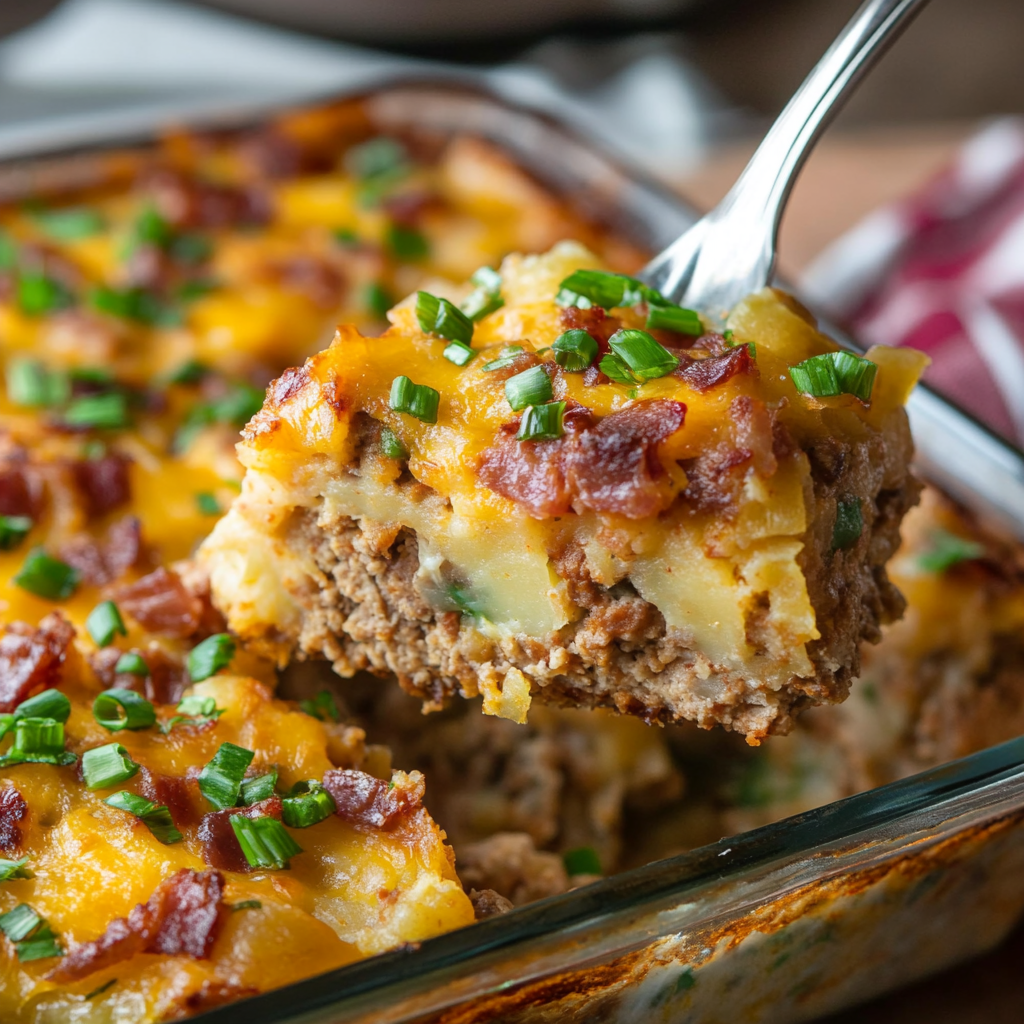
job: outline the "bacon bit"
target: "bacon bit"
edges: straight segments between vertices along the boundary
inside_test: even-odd
[[[146,904],[138,904],[127,917],[113,920],[99,939],[76,945],[46,977],[50,982],[67,983],[79,980],[97,971],[128,959],[139,953],[150,953],[208,959],[215,941],[229,912],[223,901],[224,880],[219,871],[196,872],[190,869],[182,869],[159,885]]]
[[[563,330],[580,329],[587,331],[598,344],[600,357],[611,351],[607,340],[623,325],[617,317],[608,316],[603,308],[595,306],[588,309],[572,306],[563,309],[559,316],[559,323]]]
[[[425,783],[421,773],[413,772],[403,778],[401,773],[390,783],[355,769],[335,769],[325,772],[322,784],[336,802],[336,814],[359,831],[391,831],[403,823],[422,805]]]
[[[610,379],[595,366],[591,365],[585,369],[582,376],[584,386],[589,387],[609,383]]]
[[[197,809],[197,800],[200,793],[197,780],[178,776],[163,775],[141,767],[138,778],[138,793],[156,804],[167,806],[176,825],[188,827],[198,824],[201,817]]]
[[[153,175],[148,183],[156,207],[167,221],[178,228],[201,228],[217,229],[240,225],[258,225],[267,222],[271,212],[269,199],[263,191],[252,188],[244,188],[202,180],[179,171],[163,169]]]
[[[131,501],[131,491],[129,469],[132,460],[121,453],[109,453],[99,458],[74,461],[71,465],[74,480],[83,498],[86,512],[90,518],[99,517]]]
[[[504,432],[497,443],[483,452],[477,470],[479,481],[492,491],[519,502],[535,518],[563,515],[571,511],[571,495],[563,469],[565,439],[531,442],[521,442]]]
[[[679,402],[659,399],[633,404],[599,421],[593,429],[583,432],[567,453],[566,476],[573,494],[573,508],[623,514],[629,518],[645,518],[668,508],[676,495],[657,455],[657,446],[683,426],[686,406]]]
[[[164,704],[177,704],[190,683],[187,673],[183,665],[168,654],[156,644],[150,644],[145,651],[140,652],[145,660],[151,674],[143,680],[145,696],[153,703]]]
[[[127,570],[138,562],[142,550],[141,537],[141,523],[136,517],[128,516],[110,526],[105,542],[101,543],[86,533],[77,535],[61,546],[59,553],[60,559],[79,570],[86,582],[95,585],[106,585],[121,577]]]
[[[163,567],[162,567],[132,583],[115,588],[111,596],[122,612],[127,614],[148,631],[170,637],[185,639],[193,635],[199,627],[203,614],[202,601],[187,590],[179,576]]]
[[[763,478],[767,478],[774,474],[777,468],[777,463],[774,451],[774,417],[763,401],[744,395],[734,399],[729,408],[729,415],[734,424],[737,449],[750,452],[755,471]]]
[[[248,818],[272,817],[281,820],[282,805],[279,797],[273,796],[265,800],[245,808],[234,808],[207,813],[202,817],[197,834],[198,839],[203,843],[202,855],[205,862],[215,868],[243,873],[247,873],[254,870],[249,864],[241,848],[230,822],[230,816],[242,815]]]
[[[751,459],[751,451],[744,449],[739,449],[729,444],[723,444],[681,464],[688,478],[688,485],[682,495],[696,511],[722,511],[736,505],[744,475],[735,471]]]
[[[442,209],[443,205],[439,196],[434,193],[422,191],[399,193],[385,197],[381,205],[395,223],[406,227],[415,228],[421,223],[424,216],[428,211]]]
[[[757,374],[757,365],[751,357],[747,344],[731,348],[726,354],[697,360],[673,372],[701,394],[727,381],[739,373]]]
[[[254,132],[240,142],[240,151],[262,176],[274,179],[289,178],[297,175],[328,171],[333,167],[335,160],[333,149],[335,138],[330,137],[331,148],[326,147],[320,139],[298,139],[288,135],[274,125]]]
[[[58,612],[52,612],[42,619],[36,629],[23,622],[14,622],[7,625],[0,639],[0,713],[10,713],[35,690],[56,686],[60,681],[62,667],[75,634],[74,627]]]
[[[513,376],[541,363],[540,358],[533,352],[525,351],[516,355],[508,365],[499,369],[488,371],[489,380],[500,382],[504,381]]]
[[[312,383],[313,379],[309,370],[305,366],[288,368],[277,378],[271,382],[268,388],[268,396],[275,405],[282,405],[291,399]]]
[[[0,468],[0,515],[37,517],[41,508],[43,495],[41,479],[28,465],[9,462]]]
[[[285,288],[301,294],[321,308],[328,309],[336,307],[340,301],[346,283],[339,269],[328,261],[309,254],[298,254],[287,258],[268,263],[265,267],[266,274]]]
[[[21,843],[21,834],[18,823],[24,819],[28,809],[25,800],[16,788],[9,786],[0,792],[0,850],[7,853],[17,849]]]

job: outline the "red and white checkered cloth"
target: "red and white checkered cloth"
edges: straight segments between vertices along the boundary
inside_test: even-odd
[[[911,345],[927,353],[934,361],[924,377],[931,385],[1017,444],[1024,445],[1024,120],[1005,119],[993,123],[964,145],[955,162],[915,196],[874,212],[817,258],[801,281],[806,297],[865,344]]]

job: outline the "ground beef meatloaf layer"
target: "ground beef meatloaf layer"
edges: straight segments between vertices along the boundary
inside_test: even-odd
[[[463,292],[418,293],[391,310],[391,330],[374,340],[342,327],[332,347],[275,381],[238,450],[247,472],[241,495],[201,550],[217,603],[238,635],[284,660],[295,651],[329,658],[343,676],[362,668],[395,673],[405,687],[436,707],[453,693],[484,696],[484,711],[523,721],[533,696],[557,704],[613,708],[651,720],[687,719],[742,731],[751,741],[790,728],[793,713],[806,705],[843,700],[858,668],[858,646],[903,609],[883,567],[897,545],[899,521],[918,493],[908,467],[912,449],[903,404],[923,364],[917,353],[879,348],[852,363],[862,383],[820,388],[792,367],[835,366],[836,347],[790,298],[768,289],[734,308],[720,334],[627,277],[605,274],[586,250],[567,242],[541,257],[510,257]],[[475,324],[453,303],[481,312]]]

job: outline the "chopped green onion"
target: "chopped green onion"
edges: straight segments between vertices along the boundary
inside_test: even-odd
[[[336,811],[336,804],[330,793],[317,780],[310,780],[295,785],[289,796],[282,799],[282,817],[285,824],[294,828],[302,828],[314,825],[326,819]]]
[[[542,405],[553,398],[551,380],[543,365],[538,365],[516,374],[505,381],[504,392],[507,400],[513,411],[520,411],[531,405]]]
[[[664,376],[672,372],[680,361],[647,332],[636,329],[623,329],[615,332],[609,340],[609,345],[613,352],[628,368],[632,375],[642,381]]]
[[[14,721],[14,741],[7,754],[0,758],[0,767],[7,767],[23,763],[43,763],[59,765],[68,765],[77,762],[77,756],[64,749],[64,726],[62,722],[50,718],[26,717]]]
[[[135,731],[151,727],[156,723],[156,714],[154,706],[146,698],[132,690],[114,688],[98,694],[93,703],[93,714],[96,721],[108,731],[120,731],[124,729]]]
[[[598,354],[599,350],[597,343],[587,331],[580,329],[574,329],[565,332],[558,337],[552,345],[555,361],[568,372],[577,372],[587,369],[592,363]]]
[[[209,492],[198,492],[195,496],[196,505],[198,510],[202,515],[215,516],[220,515],[222,510],[216,496]]]
[[[139,766],[129,755],[125,747],[115,741],[108,744],[85,751],[82,756],[82,774],[87,788],[91,790],[109,788],[133,777],[139,770]]]
[[[240,803],[244,806],[250,806],[273,796],[278,778],[278,770],[273,770],[257,777],[247,778],[242,781],[240,789]]]
[[[837,502],[837,509],[836,518],[833,530],[832,551],[847,549],[853,546],[859,539],[863,531],[863,522],[861,506],[858,499]]]
[[[384,286],[378,282],[372,282],[365,289],[365,304],[370,313],[379,319],[383,320],[393,304],[392,297]]]
[[[127,630],[117,607],[113,601],[107,600],[96,606],[90,613],[86,620],[85,627],[97,647],[107,647],[113,640],[115,635],[119,634],[123,636],[127,635]]]
[[[500,357],[483,365],[482,369],[489,372],[506,368],[514,364],[517,356],[521,354],[525,349],[521,346],[508,346],[501,351]]]
[[[315,698],[300,700],[299,705],[300,709],[311,716],[320,720],[338,722],[341,716],[334,697],[330,691],[325,689],[320,691]]]
[[[192,266],[205,262],[210,256],[213,250],[213,244],[211,240],[201,235],[194,233],[181,233],[171,238],[167,245],[167,251],[173,260],[181,264]]]
[[[444,357],[453,363],[461,367],[466,365],[475,357],[476,353],[472,348],[460,342],[453,341],[448,344],[442,353]]]
[[[167,220],[151,205],[147,205],[141,211],[132,228],[132,241],[136,244],[150,244],[162,248],[169,244],[173,236],[173,229]]]
[[[46,718],[62,723],[66,723],[70,715],[71,707],[69,699],[61,691],[52,688],[45,690],[21,703],[16,709],[13,716],[15,721],[24,718]]]
[[[666,329],[679,333],[694,336],[700,336],[703,332],[703,326],[699,316],[695,311],[676,306],[664,306],[651,304],[648,309],[648,314],[645,326],[648,330],[655,329]]]
[[[143,656],[135,652],[127,652],[120,657],[115,666],[115,673],[120,674],[128,674],[139,677],[146,677],[150,675],[149,667]]]
[[[70,384],[67,374],[57,371],[51,372],[41,363],[36,360],[27,358],[14,358],[7,364],[6,379],[8,399],[15,405],[32,408],[57,406],[66,401],[70,394]]]
[[[0,917],[0,929],[14,945],[18,959],[21,963],[52,957],[63,956],[63,950],[55,934],[45,920],[27,904],[20,904],[12,910]]]
[[[504,300],[500,293],[502,279],[500,274],[488,266],[482,266],[471,275],[471,280],[477,287],[460,303],[460,309],[472,320],[476,322],[504,306]]]
[[[34,548],[28,553],[20,571],[13,579],[14,584],[39,597],[53,601],[66,599],[74,593],[80,581],[80,572],[73,567],[46,554],[42,548]]]
[[[392,410],[411,415],[428,424],[436,423],[440,395],[438,391],[426,385],[415,385],[407,376],[398,376],[393,381],[390,394],[389,405]]]
[[[160,726],[161,731],[165,734],[169,734],[178,723],[188,721],[195,725],[202,725],[215,720],[221,716],[226,709],[216,708],[216,698],[191,694],[182,698],[176,709],[179,713]]]
[[[516,437],[520,441],[552,440],[561,437],[563,432],[563,420],[566,402],[552,402],[547,404],[528,406],[524,411]]]
[[[16,289],[17,302],[22,312],[29,316],[40,316],[70,306],[74,303],[74,296],[63,284],[42,274],[22,274],[17,280]]]
[[[118,980],[117,978],[111,978],[84,996],[84,1000],[88,1001],[104,993],[114,986]]]
[[[930,536],[929,549],[919,554],[916,560],[919,567],[928,572],[939,574],[947,571],[954,566],[963,562],[982,558],[986,552],[985,546],[977,542],[954,534],[943,529],[935,529]]]
[[[410,261],[421,261],[430,255],[430,245],[428,240],[419,230],[392,223],[387,229],[385,239],[386,246],[396,259]]]
[[[632,387],[637,383],[624,362],[614,353],[609,353],[604,356],[599,364],[599,370],[611,379],[617,383]]]
[[[846,351],[834,351],[813,356],[789,368],[789,374],[798,391],[816,397],[831,397],[849,393],[866,404],[870,399],[878,367],[869,360]]]
[[[395,434],[389,428],[385,427],[381,430],[380,440],[381,452],[388,458],[399,460],[407,458],[409,453],[405,447]]]
[[[333,238],[339,244],[345,247],[353,247],[360,245],[360,238],[356,231],[350,228],[341,228],[333,231]]]
[[[232,912],[251,909],[262,909],[262,902],[257,899],[250,899],[229,905]]]
[[[108,806],[125,811],[142,821],[158,841],[165,845],[171,845],[184,839],[182,834],[175,826],[169,808],[164,805],[158,805],[140,796],[126,791],[121,791],[113,794],[104,801]]]
[[[491,292],[496,292],[500,291],[502,284],[502,278],[500,273],[489,266],[485,265],[478,268],[470,277],[470,281],[478,287]]]
[[[227,634],[215,634],[205,639],[189,652],[187,660],[187,668],[191,682],[199,682],[212,676],[230,664],[235,652],[235,641]]]
[[[174,297],[181,303],[191,303],[209,294],[220,286],[218,280],[211,278],[196,278],[185,281],[174,290]]]
[[[41,229],[52,238],[64,241],[71,241],[93,236],[102,231],[105,226],[105,220],[98,211],[85,207],[71,207],[62,209],[37,211],[34,215],[34,219]]]
[[[68,405],[61,416],[62,421],[68,426],[95,429],[119,429],[127,426],[129,422],[127,402],[125,396],[118,392],[110,392],[105,394],[85,395],[75,399]]]
[[[601,863],[597,853],[592,847],[586,846],[566,851],[563,855],[563,860],[567,873],[570,877],[576,875],[598,875],[602,873]]]
[[[16,860],[0,859],[0,882],[4,882],[15,879],[25,879],[33,877],[32,872],[26,868],[29,858],[26,856]]]
[[[265,817],[250,819],[239,814],[230,816],[231,825],[244,855],[250,866],[256,868],[284,869],[288,867],[290,858],[302,852],[302,849],[287,832],[283,824],[275,818]]]
[[[6,231],[0,230],[0,270],[9,271],[15,269],[18,261],[18,246]]]
[[[407,170],[407,158],[404,146],[396,140],[386,137],[377,137],[350,148],[345,154],[343,163],[346,170],[361,182],[384,176],[390,176]]]
[[[483,602],[468,585],[463,585],[452,583],[445,588],[445,595],[453,606],[451,610],[457,610],[464,615],[477,619],[486,618]]]
[[[417,291],[416,314],[419,325],[425,333],[431,333],[451,341],[459,342],[466,346],[470,344],[474,330],[472,321],[457,307],[447,300],[423,291]]]
[[[652,295],[664,301],[658,294],[634,278],[611,272],[584,269],[575,272],[561,282],[555,301],[558,305],[587,307],[598,306],[607,309],[638,304]]]
[[[190,359],[175,370],[167,377],[167,383],[174,385],[190,385],[198,383],[211,372],[210,368],[198,360]]]
[[[18,546],[25,538],[31,530],[34,524],[32,519],[26,516],[18,516],[0,515],[0,550],[10,550]]]
[[[209,763],[201,771],[198,780],[200,790],[210,803],[219,810],[231,808],[237,804],[242,783],[246,771],[254,756],[252,751],[230,743],[223,743]]]
[[[8,714],[0,714],[0,740],[14,727],[15,717],[13,714],[6,713]]]
[[[120,318],[138,322],[149,326],[162,327],[178,326],[184,321],[181,309],[167,303],[153,292],[137,287],[117,289],[104,285],[94,287],[88,297],[89,304],[98,311]]]

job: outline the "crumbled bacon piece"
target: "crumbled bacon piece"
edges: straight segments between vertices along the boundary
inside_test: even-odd
[[[593,365],[586,368],[583,373],[583,380],[584,386],[589,387],[609,383],[610,379],[596,366]]]
[[[577,444],[569,449],[566,468],[566,475],[573,493],[573,507],[622,514],[630,518],[642,518],[656,514],[669,506],[676,495],[657,455],[657,446],[683,426],[686,409],[684,404],[669,400],[652,400],[633,404],[599,421],[594,428],[581,434]]]
[[[108,453],[98,458],[74,461],[71,466],[75,482],[83,498],[85,509],[89,517],[101,516],[120,506],[130,502],[131,496],[129,469],[131,459],[120,453]]]
[[[153,175],[149,183],[149,188],[156,206],[162,216],[175,227],[182,228],[218,229],[239,225],[256,225],[265,223],[271,212],[268,196],[261,190],[212,182],[165,168]]]
[[[101,685],[106,689],[117,687],[143,693],[147,699],[156,704],[177,704],[189,683],[187,672],[181,663],[168,654],[155,643],[151,643],[145,650],[132,647],[131,652],[140,655],[147,664],[150,673],[144,677],[122,672],[116,672],[117,663],[125,652],[115,647],[106,647],[90,654],[88,660]]]
[[[142,767],[139,772],[138,787],[140,795],[153,802],[167,807],[175,824],[180,827],[186,827],[198,824],[200,816],[197,810],[197,801],[200,793],[196,779],[164,775]]]
[[[323,172],[331,169],[335,159],[334,147],[336,140],[331,136],[329,149],[320,138],[301,139],[285,134],[278,126],[269,126],[255,131],[240,141],[240,151],[259,173],[269,178],[280,179],[303,174]]]
[[[439,196],[434,193],[418,190],[420,191],[402,192],[387,196],[383,200],[381,205],[395,223],[407,227],[414,228],[420,224],[424,216],[429,210],[442,208],[442,204]]]
[[[79,980],[99,970],[124,961],[139,953],[149,953],[207,959],[229,911],[223,900],[224,880],[219,871],[198,871],[183,869],[161,883],[145,904],[138,904],[127,917],[113,920],[99,939],[76,945],[46,977],[55,983],[67,983]]]
[[[197,834],[203,845],[202,855],[205,862],[215,868],[245,873],[253,870],[243,852],[230,822],[230,818],[235,815],[242,815],[248,818],[272,817],[281,820],[282,805],[279,797],[273,796],[265,800],[244,808],[233,808],[208,813],[203,816]]]
[[[355,769],[333,769],[326,772],[323,778],[323,785],[335,801],[337,815],[360,831],[392,831],[406,820],[421,806],[425,788],[423,777],[419,772],[412,772],[403,779],[387,782]]]
[[[27,463],[9,461],[0,466],[0,515],[36,517],[41,509],[42,501],[42,484],[40,478]]]
[[[766,478],[774,474],[777,468],[777,462],[774,450],[775,446],[774,417],[763,401],[744,395],[735,398],[730,404],[729,415],[735,426],[736,447],[750,453],[754,469],[761,477]]]
[[[62,545],[59,552],[61,560],[79,570],[84,580],[92,585],[106,585],[121,577],[126,570],[137,563],[142,552],[141,533],[141,523],[135,516],[127,516],[112,524],[104,542],[99,542],[88,534],[78,534]]]
[[[112,596],[122,612],[130,616],[148,631],[170,637],[185,638],[192,636],[198,630],[203,614],[202,601],[189,592],[178,575],[161,566],[153,572],[130,584],[123,585],[115,589]]]
[[[559,323],[563,330],[583,329],[598,343],[599,357],[610,352],[608,340],[622,325],[619,318],[608,316],[603,308],[596,306],[586,309],[574,306],[563,308],[559,316]]]
[[[75,634],[74,628],[59,612],[51,612],[34,628],[25,623],[14,622],[7,625],[0,639],[0,713],[10,713],[34,691],[55,686],[59,683],[62,667]]]
[[[284,287],[294,291],[308,298],[319,307],[328,309],[336,307],[341,299],[345,283],[341,271],[334,265],[326,260],[310,254],[297,254],[285,259],[277,260],[267,266],[267,273]]]
[[[18,790],[11,785],[0,791],[0,850],[6,853],[12,852],[20,846],[21,840],[21,833],[18,825],[24,818],[28,809],[26,802]]]
[[[726,443],[708,450],[697,457],[681,464],[688,479],[688,486],[683,492],[683,497],[697,511],[710,511],[721,512],[737,504],[746,471],[738,472],[751,458],[751,451]]]
[[[693,361],[678,369],[674,372],[698,392],[703,393],[727,381],[739,373],[757,374],[756,364],[750,355],[748,345],[740,345],[729,350],[726,354]]]
[[[504,432],[495,444],[482,454],[477,473],[479,481],[489,489],[519,502],[536,518],[562,515],[571,511],[571,496],[563,469],[564,439],[533,442],[521,442]]]

